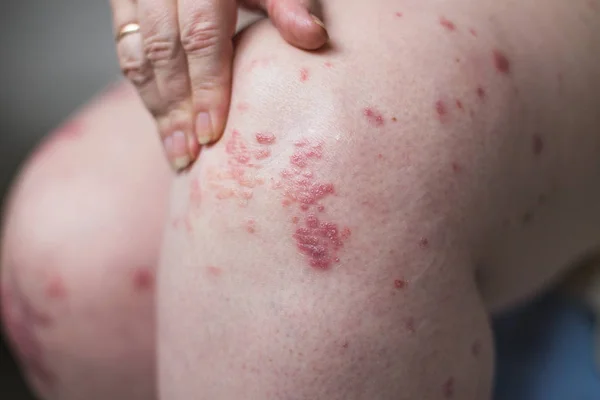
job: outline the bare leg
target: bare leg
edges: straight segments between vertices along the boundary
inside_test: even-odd
[[[151,122],[129,87],[120,85],[102,96],[50,136],[38,149],[17,180],[5,216],[2,241],[2,303],[4,326],[33,389],[44,399],[76,400],[89,399],[147,400],[155,398],[154,358],[154,276],[170,178],[170,174]]]

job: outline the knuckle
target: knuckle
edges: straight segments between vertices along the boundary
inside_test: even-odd
[[[176,34],[151,34],[144,38],[144,51],[149,62],[157,67],[161,67],[169,63],[176,58],[179,45],[179,39]]]
[[[137,87],[143,86],[147,84],[152,78],[152,72],[149,65],[142,61],[126,61],[121,64],[121,70],[124,76],[129,80]]]
[[[218,28],[214,21],[201,21],[184,26],[181,32],[181,43],[186,53],[202,56],[211,54],[215,52],[219,43],[220,37]]]

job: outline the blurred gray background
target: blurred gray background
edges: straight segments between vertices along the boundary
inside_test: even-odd
[[[43,136],[83,103],[109,83],[120,77],[114,49],[110,11],[108,0],[0,0],[0,203],[5,200],[6,192],[22,161]],[[30,400],[3,340],[0,340],[0,400]]]

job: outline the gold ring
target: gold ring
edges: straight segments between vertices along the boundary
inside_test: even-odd
[[[118,42],[119,41],[124,37],[130,34],[136,33],[140,31],[140,25],[137,23],[129,23],[125,25],[124,25],[119,31],[116,37],[116,41]]]

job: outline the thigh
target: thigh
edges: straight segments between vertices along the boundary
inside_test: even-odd
[[[475,284],[467,237],[477,218],[464,222],[464,207],[451,207],[464,201],[452,163],[458,151],[470,151],[466,141],[451,144],[439,128],[434,100],[416,116],[405,115],[403,100],[393,94],[403,85],[393,83],[382,91],[383,69],[368,57],[308,56],[281,43],[272,27],[262,23],[240,40],[236,56],[233,104],[224,138],[217,145],[204,149],[196,166],[175,181],[159,276],[159,373],[161,398],[172,400],[194,398],[219,399],[422,399],[455,398],[478,400],[490,397],[492,362],[491,338],[485,307]],[[373,74],[368,88],[351,79],[363,67]],[[411,124],[402,137],[398,130]],[[420,130],[432,126],[430,133]]]
[[[14,185],[4,216],[1,250],[3,321],[12,347],[32,387],[42,398],[61,400],[98,399],[148,400],[155,397],[154,363],[154,276],[169,184],[171,178],[151,121],[129,86],[118,85],[99,97],[44,140],[24,167]]]

